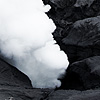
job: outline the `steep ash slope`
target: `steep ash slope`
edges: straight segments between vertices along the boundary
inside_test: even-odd
[[[15,67],[12,66],[6,62],[4,60],[0,59],[0,87],[3,86],[10,86],[21,87],[32,88],[31,82],[27,76],[21,72]]]

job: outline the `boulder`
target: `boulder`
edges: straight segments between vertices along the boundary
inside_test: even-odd
[[[99,56],[100,54],[100,16],[96,16],[98,17],[87,18],[87,19],[77,21],[73,24],[72,29],[71,29],[66,37],[62,39],[62,43],[64,44],[61,44],[65,47],[61,48],[65,50],[64,51],[68,54],[69,60],[71,63],[77,61],[90,57],[95,56]]]
[[[63,80],[62,78],[62,84],[60,88],[65,89],[72,89],[83,90],[92,89],[100,87],[100,56],[96,56],[92,57],[79,61],[73,63],[69,66],[67,70],[66,75],[64,78]]]

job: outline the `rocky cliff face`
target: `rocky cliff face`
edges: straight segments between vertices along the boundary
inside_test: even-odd
[[[68,57],[70,64],[63,79],[59,79],[63,82],[60,88],[55,90],[49,89],[34,89],[32,86],[30,81],[28,77],[14,67],[10,65],[1,59],[0,60],[0,100],[64,100],[62,99],[71,100],[100,100],[100,0],[43,0],[45,4],[50,4],[52,8],[51,9],[48,13],[47,13],[50,18],[52,18],[55,23],[57,27],[57,28],[53,34],[54,37],[57,42],[60,46],[63,51],[68,55]],[[81,91],[84,90],[86,91]]]
[[[61,88],[66,89],[79,89],[83,90],[98,87],[100,87],[100,77],[99,73],[100,65],[99,63],[100,59],[99,60],[100,54],[100,1],[98,0],[44,0],[45,5],[46,4],[49,3],[52,7],[52,9],[47,13],[49,17],[53,19],[57,27],[56,31],[53,34],[55,39],[60,46],[62,50],[64,50],[67,55],[70,62],[70,64],[66,72],[64,79],[62,79],[62,84]]]

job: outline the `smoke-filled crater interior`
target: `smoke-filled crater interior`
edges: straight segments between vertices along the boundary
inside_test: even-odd
[[[59,45],[57,45],[55,40],[53,38],[52,34],[56,28],[56,27],[52,19],[49,18],[45,13],[45,12],[49,11],[50,7],[49,5],[44,5],[42,1],[43,0],[0,0],[0,54],[4,59],[6,61],[12,65],[16,67],[25,74],[29,77],[32,83],[33,87],[40,88],[51,88],[60,87],[61,83],[58,79],[61,75],[65,73],[65,69],[66,70],[69,63],[67,59],[67,55],[62,51],[60,49]]]

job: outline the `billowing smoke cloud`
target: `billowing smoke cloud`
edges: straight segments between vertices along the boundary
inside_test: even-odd
[[[51,88],[58,87],[62,84],[61,83],[58,79],[58,77],[64,73],[66,68],[67,68],[68,64],[67,58],[63,51],[60,51],[60,49],[53,38],[52,34],[51,34],[55,29],[56,28],[52,20],[48,18],[48,16],[44,13],[47,12],[50,8],[50,6],[48,5],[44,6],[42,0],[0,0],[0,47],[1,55],[11,64],[15,66],[20,70],[26,74],[31,79],[33,87],[42,88]]]

